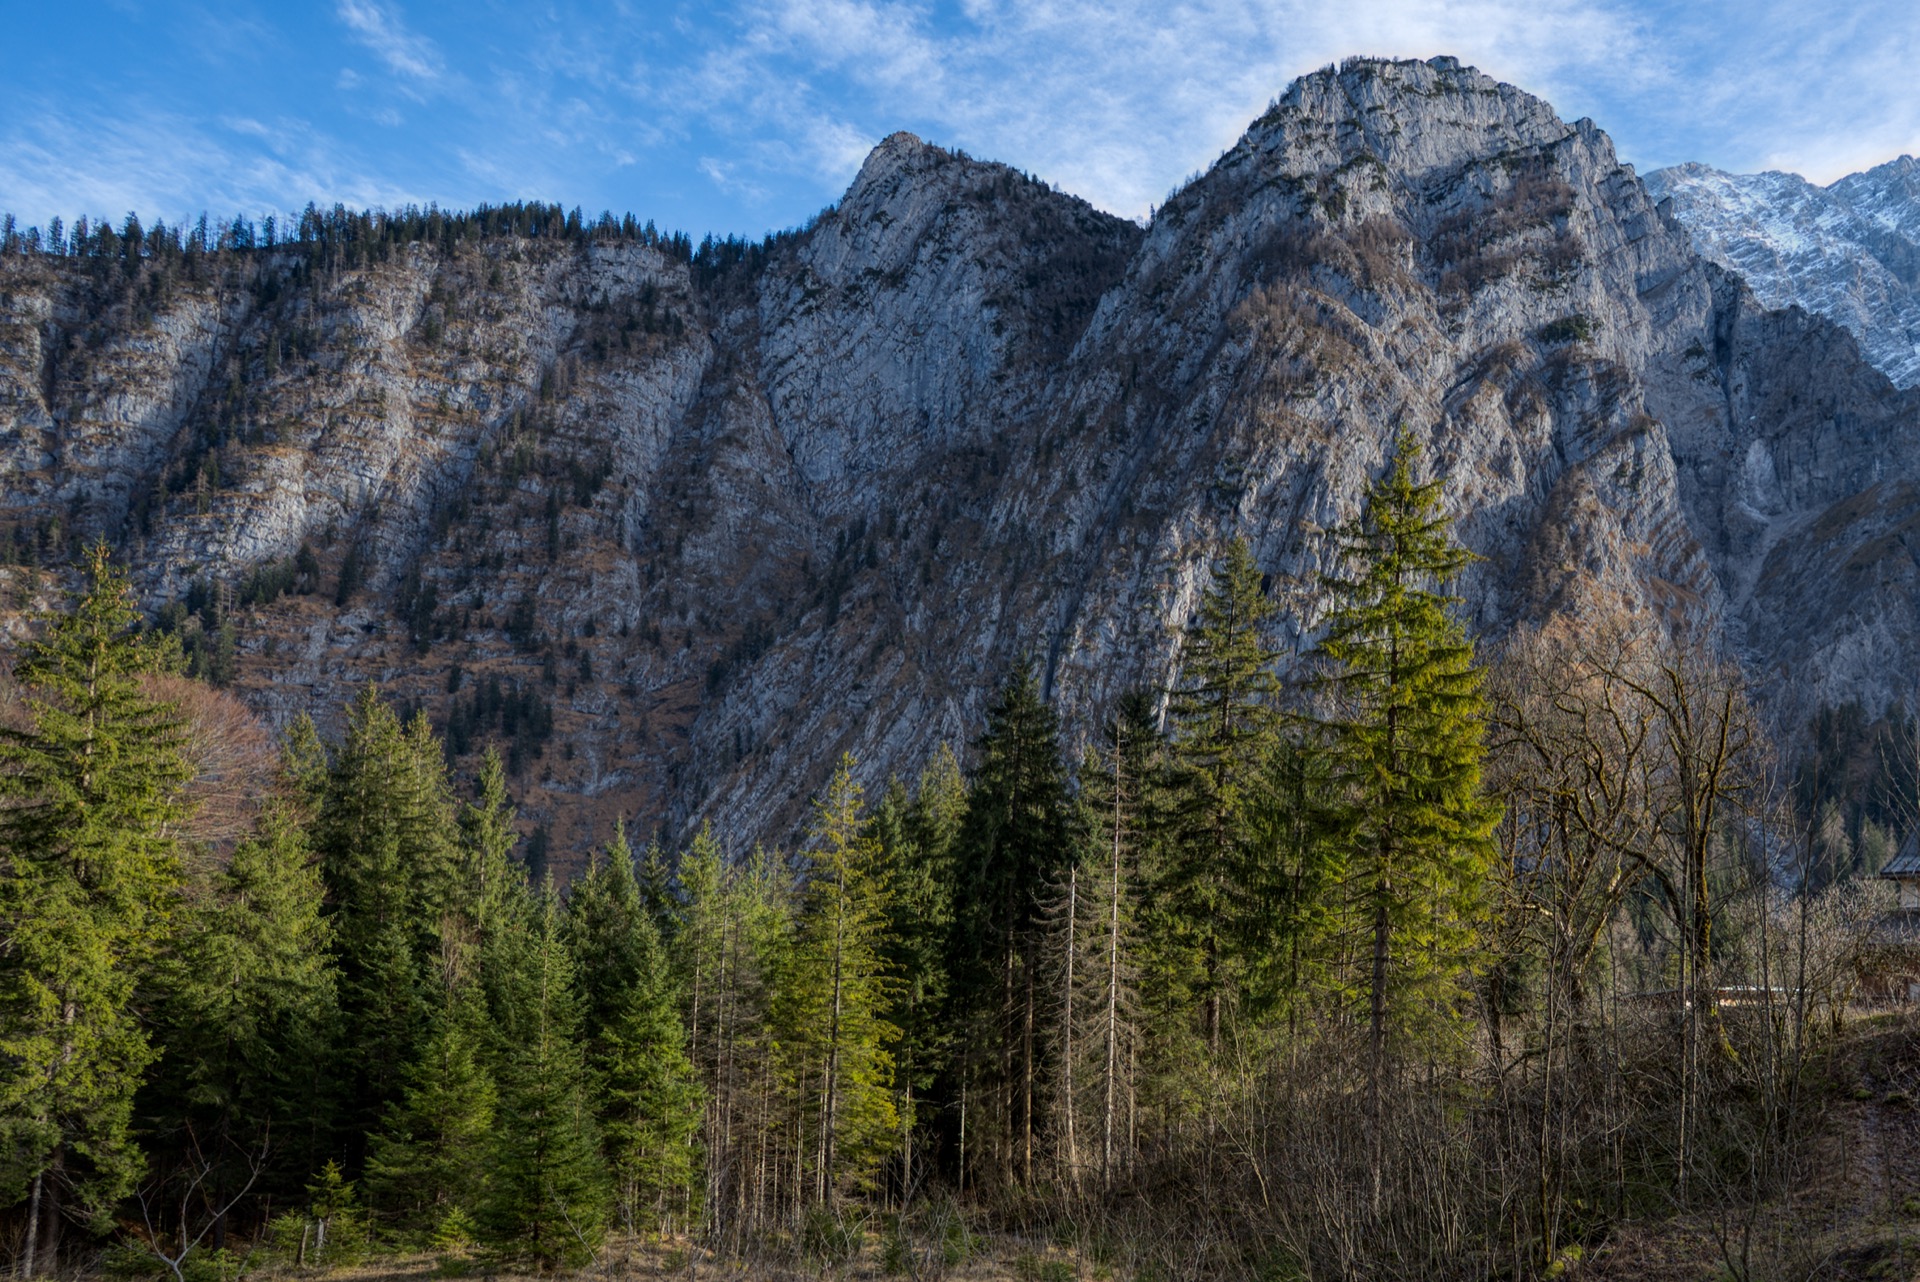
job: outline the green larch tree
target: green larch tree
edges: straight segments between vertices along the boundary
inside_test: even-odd
[[[1078,1055],[1069,1103],[1086,1122],[1075,1137],[1080,1164],[1098,1171],[1101,1183],[1109,1187],[1132,1162],[1139,1066],[1145,1041],[1141,994],[1144,950],[1139,918],[1150,869],[1151,847],[1162,805],[1164,739],[1158,731],[1153,696],[1137,689],[1122,696],[1104,731],[1105,744],[1082,763],[1077,830],[1079,871],[1074,897],[1080,918],[1079,958],[1065,977],[1072,987]]]
[[[802,1156],[812,1176],[811,1200],[830,1207],[842,1192],[865,1187],[898,1138],[891,1049],[899,1030],[886,1018],[894,996],[886,962],[888,890],[880,845],[867,831],[862,792],[852,775],[854,760],[844,754],[816,811],[802,861],[800,908],[792,954],[780,987],[777,1019],[802,1125]]]
[[[711,912],[717,921],[718,951],[704,969],[712,977],[707,1004],[710,1053],[699,1062],[707,1088],[707,1130],[702,1146],[708,1185],[704,1203],[710,1229],[730,1240],[783,1219],[804,1197],[794,1134],[799,1108],[782,1073],[782,1033],[776,1014],[783,978],[790,973],[794,946],[795,874],[780,854],[757,847],[743,865],[728,868],[720,882],[719,909],[702,908],[698,875],[687,886],[686,921],[699,922]]]

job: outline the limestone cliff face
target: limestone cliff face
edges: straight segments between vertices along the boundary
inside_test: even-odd
[[[1008,662],[1031,654],[1076,734],[1124,687],[1165,682],[1218,540],[1246,535],[1287,609],[1287,644],[1312,640],[1330,528],[1353,514],[1399,423],[1413,427],[1479,555],[1465,592],[1482,635],[1609,597],[1727,631],[1789,725],[1823,700],[1886,700],[1915,656],[1920,404],[1871,369],[1843,329],[1797,312],[1765,312],[1739,280],[1701,259],[1591,122],[1563,123],[1543,102],[1442,58],[1431,63],[1359,61],[1297,81],[1222,159],[1139,228],[1018,175],[896,134],[875,150],[840,205],[758,251],[683,259],[640,244],[507,239],[413,247],[347,270],[279,251],[227,256],[217,273],[160,287],[67,261],[9,258],[0,273],[0,518],[49,541],[97,529],[122,542],[154,604],[310,552],[318,591],[245,608],[239,687],[276,717],[332,711],[368,678],[442,719],[466,717],[489,684],[552,703],[554,736],[520,778],[526,807],[566,851],[599,836],[615,812],[678,832],[710,818],[736,842],[789,840],[836,755],[852,750],[870,782],[913,770],[941,739],[964,744]],[[359,566],[366,586],[335,607],[337,576]]]

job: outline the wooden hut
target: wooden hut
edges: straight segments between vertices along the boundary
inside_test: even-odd
[[[1880,878],[1894,882],[1898,889],[1898,905],[1883,916],[1875,925],[1863,951],[1860,977],[1865,995],[1885,1001],[1920,1002],[1920,828],[1916,829],[1878,874]]]
[[[1898,912],[1920,912],[1920,827],[1916,827],[1915,832],[1909,835],[1896,854],[1880,871],[1879,877],[1896,882],[1899,892]]]

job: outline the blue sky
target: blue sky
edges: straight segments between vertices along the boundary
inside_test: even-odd
[[[99,0],[82,7],[0,0],[0,206],[35,224],[54,216],[258,214],[338,201],[354,206],[538,198],[654,218],[663,228],[753,235],[799,223],[838,197],[872,144],[896,128],[1025,169],[1118,214],[1142,216],[1182,179],[1208,165],[1293,77],[1346,55],[1454,55],[1549,99],[1565,117],[1592,116],[1642,170],[1691,158],[1734,170],[1789,168],[1822,182],[1920,148],[1920,7],[1911,0],[1661,3],[1594,0],[1192,0],[1173,4],[1118,0],[739,0],[723,4],[469,0],[316,0],[273,6],[222,0]]]

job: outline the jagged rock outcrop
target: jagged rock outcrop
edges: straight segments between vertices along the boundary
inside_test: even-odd
[[[1311,641],[1330,528],[1352,515],[1400,422],[1416,430],[1481,561],[1464,587],[1475,628],[1492,639],[1517,622],[1612,601],[1727,632],[1786,725],[1824,701],[1890,698],[1915,655],[1916,577],[1906,542],[1920,503],[1919,406],[1866,363],[1844,329],[1800,312],[1766,312],[1737,278],[1701,258],[1596,127],[1450,60],[1351,63],[1297,81],[1224,157],[1139,228],[1013,172],[895,134],[874,151],[840,205],[764,247],[685,258],[645,242],[505,238],[417,245],[347,268],[296,248],[231,255],[199,280],[16,255],[0,266],[0,518],[49,546],[96,529],[123,543],[152,602],[214,592],[307,549],[300,592],[243,608],[239,687],[275,716],[331,713],[367,678],[447,722],[504,726],[493,692],[551,703],[555,735],[520,776],[527,812],[576,850],[618,813],[679,832],[710,818],[737,842],[789,839],[836,754],[852,750],[875,782],[976,731],[983,702],[1015,655],[1033,655],[1075,734],[1127,685],[1166,682],[1217,541],[1245,534],[1285,604],[1289,644]],[[366,586],[335,608],[336,583],[364,566]]]
[[[1840,323],[1855,336],[1867,356],[1901,388],[1920,384],[1920,164],[1905,156],[1868,171],[1850,175],[1822,189],[1792,173],[1730,174],[1696,163],[1652,171],[1644,179],[1656,198],[1672,201],[1672,213],[1688,228],[1699,251],[1713,261],[1742,274],[1763,304],[1777,309],[1797,305]]]

